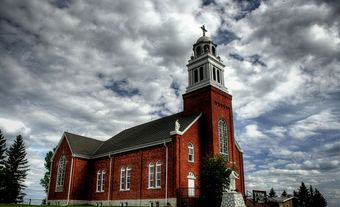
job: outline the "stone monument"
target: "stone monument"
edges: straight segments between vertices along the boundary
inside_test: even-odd
[[[240,179],[239,178],[238,174],[234,171],[232,171],[229,176],[229,186],[223,194],[222,198],[221,207],[246,207],[244,201],[242,194],[236,191],[236,179]]]

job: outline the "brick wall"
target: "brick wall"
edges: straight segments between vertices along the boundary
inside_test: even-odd
[[[89,175],[91,176],[84,178],[89,180],[89,184],[88,188],[89,196],[90,200],[106,200],[108,199],[109,179],[109,169],[110,161],[108,156],[102,158],[91,160],[91,167],[89,173]],[[97,188],[96,190],[97,184],[97,172],[99,171],[103,171],[103,169],[106,173],[105,182],[105,187],[104,192],[97,192]]]
[[[200,131],[200,123],[199,121],[195,123],[194,123],[183,136],[178,136],[177,139],[179,149],[179,155],[178,160],[180,165],[178,170],[179,178],[179,183],[178,187],[183,188],[188,188],[188,179],[187,177],[189,173],[190,172],[195,173],[194,174],[196,178],[195,183],[195,187],[199,188],[199,181],[198,177],[200,169],[200,165],[202,160],[202,149]],[[188,157],[188,146],[191,142],[194,146],[194,162],[189,162]]]
[[[90,169],[90,161],[86,159],[74,157],[73,160],[73,173],[71,186],[70,199],[75,200],[87,200],[88,198],[89,175]]]

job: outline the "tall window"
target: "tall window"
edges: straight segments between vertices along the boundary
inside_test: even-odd
[[[198,57],[199,56],[202,54],[202,49],[199,45],[196,49],[196,53]]]
[[[149,169],[148,184],[148,188],[161,188],[161,162],[159,161],[157,161],[155,165],[151,162],[149,165]]]
[[[122,167],[120,173],[121,171],[120,176],[120,191],[125,191],[130,190],[131,184],[131,168],[129,167]]]
[[[128,167],[126,169],[126,190],[130,190],[130,181],[131,173],[131,169],[132,168]]]
[[[194,81],[195,83],[198,82],[198,71],[196,68],[194,71]]]
[[[220,119],[218,123],[219,137],[220,149],[220,153],[227,159],[225,160],[229,160],[228,140],[228,136],[227,125],[225,121],[226,120]]]
[[[120,179],[120,189],[121,191],[125,190],[125,168],[123,167],[121,168]]]
[[[96,191],[97,192],[104,192],[105,186],[105,178],[106,172],[103,170],[99,170],[97,173]]]
[[[189,143],[188,146],[188,161],[190,162],[194,162],[194,145],[191,143]]]
[[[160,188],[161,186],[161,163],[162,162],[158,161],[156,163],[156,188]]]
[[[200,67],[199,69],[199,73],[200,79],[199,77],[200,81],[204,79],[204,74],[203,67]]]
[[[217,80],[220,84],[220,70],[217,70]]]
[[[64,180],[66,168],[66,163],[67,161],[65,156],[63,155],[60,159],[58,165],[57,178],[56,183],[56,187],[55,191],[58,192],[63,192]]]
[[[190,197],[194,197],[195,195],[195,179],[196,179],[194,175],[194,173],[190,172],[189,172],[187,177],[188,179],[188,196]]]
[[[213,80],[217,81],[216,80],[216,70],[214,66],[213,68]]]
[[[154,164],[151,162],[149,165],[149,171],[148,182],[148,186],[149,188],[153,188],[154,186]]]

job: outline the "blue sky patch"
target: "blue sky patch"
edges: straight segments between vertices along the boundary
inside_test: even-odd
[[[139,94],[139,90],[136,88],[130,88],[127,80],[124,80],[120,81],[111,81],[113,82],[109,85],[106,85],[105,88],[111,90],[117,94],[118,95],[124,97],[131,97]]]

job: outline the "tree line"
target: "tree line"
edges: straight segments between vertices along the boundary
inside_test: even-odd
[[[24,182],[26,178],[29,167],[28,162],[26,156],[26,152],[23,138],[20,134],[16,137],[12,145],[7,149],[6,140],[0,129],[0,203],[18,203],[22,202],[25,195],[26,194],[22,192],[25,187]]]
[[[284,190],[281,195],[281,197],[285,197],[294,196],[293,202],[294,206],[303,207],[323,207],[327,206],[327,203],[323,195],[317,188],[313,188],[311,184],[308,189],[304,183],[305,182],[301,182],[301,184],[298,190],[297,191],[293,190],[293,195],[288,195],[286,191]],[[277,196],[275,191],[272,187],[268,195],[270,197],[275,197]]]

